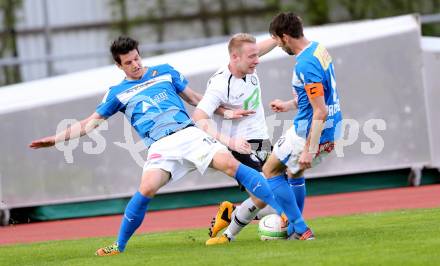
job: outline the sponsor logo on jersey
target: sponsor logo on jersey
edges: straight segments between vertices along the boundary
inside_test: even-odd
[[[260,104],[260,98],[259,87],[255,88],[252,94],[244,101],[243,105],[243,109],[246,110],[253,110],[257,109]]]
[[[172,82],[172,78],[170,74],[166,74],[164,75],[158,76],[132,87],[117,95],[117,97],[121,103],[126,104],[133,97],[144,90],[162,82]]]
[[[142,111],[143,113],[147,112],[147,111],[152,105],[144,101],[143,103],[142,101]]]
[[[253,85],[257,85],[257,80],[255,76],[251,76],[251,82]]]

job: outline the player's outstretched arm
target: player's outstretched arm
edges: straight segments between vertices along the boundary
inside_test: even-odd
[[[197,106],[198,102],[199,103],[203,96],[199,93],[187,86],[179,95],[184,101],[193,106]]]
[[[275,39],[274,38],[270,38],[268,39],[267,39],[257,43],[257,44],[259,51],[258,56],[260,57],[271,51],[271,50],[277,46],[277,43]]]
[[[198,108],[196,108],[193,113],[192,117],[198,127],[203,130],[216,139],[233,150],[240,153],[245,154],[251,154],[251,146],[245,139],[239,138],[232,138],[222,134],[218,132],[214,124],[214,121],[210,119],[208,115],[202,110]]]
[[[219,106],[215,111],[214,113],[223,117],[227,119],[236,119],[241,118],[245,116],[248,116],[255,113],[255,111],[254,110],[232,109],[228,109],[222,106]],[[184,91],[183,91],[179,94],[182,99],[189,104],[193,106],[197,106],[197,105],[201,100],[203,97],[202,95],[189,87],[186,87]]]
[[[92,115],[85,119],[74,124],[61,132],[60,132],[55,135],[46,137],[32,141],[29,147],[33,149],[44,148],[53,146],[57,143],[63,141],[80,137],[88,133],[93,130],[100,125],[100,123],[106,119],[97,113],[95,111]]]
[[[287,101],[283,101],[279,99],[276,99],[272,101],[271,100],[270,105],[271,109],[275,112],[288,112],[288,111],[297,109],[297,101],[298,100],[294,99]]]

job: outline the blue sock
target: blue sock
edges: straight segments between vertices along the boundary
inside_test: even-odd
[[[147,208],[149,202],[150,202],[151,198],[144,196],[139,192],[136,192],[130,200],[125,210],[120,229],[117,242],[118,242],[118,248],[122,253],[125,249],[126,245],[128,241],[135,231],[141,224],[144,218]]]
[[[275,199],[271,189],[266,180],[259,172],[254,169],[247,166],[241,163],[240,164],[235,175],[235,178],[251,193],[258,198],[264,202],[269,205],[277,211],[280,216],[283,211]]]
[[[299,178],[290,178],[289,177],[288,182],[291,188],[295,195],[297,205],[301,213],[303,213],[305,197],[306,195],[306,189],[305,180],[304,176]]]
[[[295,196],[286,179],[284,175],[280,175],[268,179],[268,182],[275,196],[276,200],[283,210],[289,220],[289,224],[292,224],[288,228],[288,235],[292,235],[294,229],[294,231],[301,234],[307,230],[307,226],[296,203]]]

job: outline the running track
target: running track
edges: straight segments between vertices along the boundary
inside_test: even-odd
[[[344,215],[371,212],[378,212],[401,209],[426,208],[433,208],[440,207],[440,185],[428,185],[428,186],[400,188],[361,192],[347,193],[307,197],[304,215],[306,219],[318,217]],[[0,228],[0,245],[70,239],[75,239],[91,237],[116,236],[121,219],[121,215],[86,218],[15,225]],[[149,212],[137,233],[164,231],[197,228],[207,228],[216,212],[218,206],[207,206],[187,209],[170,210]]]

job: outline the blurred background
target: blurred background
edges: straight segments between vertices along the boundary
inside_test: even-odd
[[[225,41],[229,35],[239,32],[267,32],[271,17],[279,11],[293,11],[302,15],[306,26],[366,19],[372,19],[411,13],[421,13],[422,34],[426,36],[440,36],[440,0],[310,0],[306,1],[284,0],[238,0],[234,1],[220,0],[80,0],[73,1],[65,0],[0,0],[0,86],[38,79],[106,65],[112,63],[108,50],[109,42],[118,35],[129,35],[140,40],[142,56],[150,56]]]

